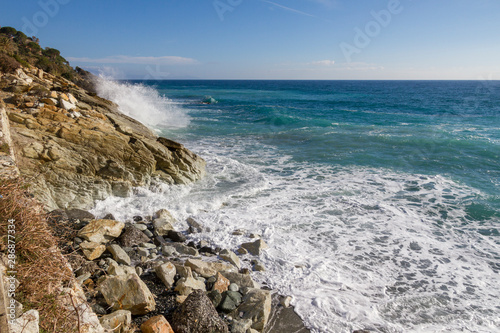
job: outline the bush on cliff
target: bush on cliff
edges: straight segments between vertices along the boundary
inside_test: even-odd
[[[0,54],[0,72],[9,73],[14,73],[17,68],[21,67],[21,65],[17,60],[12,57],[5,54]]]
[[[2,68],[0,63],[0,71],[7,72],[11,72],[14,63],[4,56],[6,55],[15,58],[16,62],[25,67],[34,66],[40,68],[50,74],[63,77],[86,89],[93,91],[94,89],[88,89],[92,84],[92,80],[89,80],[88,76],[81,75],[80,72],[72,68],[67,60],[61,56],[60,51],[56,49],[48,47],[44,49],[40,46],[38,38],[34,37],[28,37],[22,32],[10,27],[0,27],[0,61],[6,63]],[[2,70],[4,68],[8,70]],[[82,84],[86,85],[83,87]]]
[[[69,310],[56,300],[60,294],[57,286],[66,286],[72,277],[72,273],[68,268],[64,259],[56,247],[57,241],[50,231],[41,205],[27,193],[25,184],[20,180],[6,180],[0,179],[0,252],[6,253],[9,244],[15,244],[15,268],[8,268],[17,272],[15,276],[19,282],[19,286],[16,290],[14,298],[24,304],[24,310],[37,309],[40,314],[40,326],[43,332],[76,332],[75,322]],[[14,229],[8,227],[9,220],[13,221]],[[8,233],[8,230],[15,230],[15,233]],[[9,238],[9,234],[15,236]]]

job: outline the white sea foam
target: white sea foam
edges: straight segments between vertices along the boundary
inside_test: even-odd
[[[294,162],[271,147],[266,147],[251,141],[243,142],[230,138],[218,139],[198,143],[194,149],[207,159],[209,176],[195,184],[160,188],[156,191],[142,190],[130,199],[109,199],[98,204],[94,211],[98,216],[110,212],[122,220],[137,214],[150,214],[160,208],[168,208],[180,221],[179,230],[186,227],[184,219],[191,215],[212,229],[211,235],[197,235],[222,247],[235,249],[249,238],[231,235],[232,230],[243,228],[261,235],[271,248],[260,257],[268,271],[255,274],[255,278],[284,294],[292,295],[296,310],[314,332],[351,332],[355,329],[367,329],[378,332],[494,332],[500,329],[498,298],[498,272],[500,265],[498,244],[476,232],[480,226],[467,219],[466,205],[482,193],[441,176],[410,175],[383,169],[369,169],[357,167],[331,167]]]
[[[142,84],[134,84],[114,81],[101,77],[97,81],[97,89],[99,96],[110,100],[118,104],[120,111],[125,114],[135,119],[152,128],[178,128],[188,126],[190,119],[185,109],[165,96],[159,94],[157,90],[152,87],[146,86]]]

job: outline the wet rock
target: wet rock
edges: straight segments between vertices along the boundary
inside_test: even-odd
[[[176,254],[177,252],[175,248],[171,246],[164,245],[161,249],[164,256],[172,256]]]
[[[123,231],[120,236],[117,240],[121,246],[126,247],[131,247],[138,244],[149,241],[149,239],[144,233],[134,227],[137,225],[131,225],[129,224],[124,227]]]
[[[250,289],[244,297],[242,302],[235,311],[230,314],[234,317],[232,318],[245,319],[251,319],[253,323],[252,324],[252,328],[261,331],[265,328],[269,318],[271,310],[271,296],[270,291],[266,290],[256,289]]]
[[[265,271],[265,266],[258,260],[252,260],[253,268],[254,271],[258,271],[262,272]]]
[[[121,264],[129,265],[131,264],[131,260],[127,253],[118,245],[116,244],[112,244],[107,246],[107,250],[112,254],[115,261]]]
[[[133,218],[132,218],[134,222],[139,222],[143,221],[143,217],[141,216],[133,216]]]
[[[166,237],[168,238],[174,242],[179,242],[181,243],[186,241],[187,240],[186,236],[179,232],[173,230],[169,230],[167,233]]]
[[[143,315],[155,310],[156,305],[155,302],[154,297],[143,281],[135,273],[133,274],[114,276],[108,276],[98,286],[106,301],[109,306],[116,310],[121,309],[130,310],[133,315]]]
[[[91,261],[97,259],[103,254],[106,249],[106,246],[102,244],[94,242],[84,241],[79,245],[84,255],[87,259]]]
[[[205,294],[203,291],[194,291],[172,315],[172,327],[176,333],[204,333],[208,332],[219,333],[228,333],[228,328],[227,326],[218,315],[211,301]]]
[[[198,256],[199,254],[197,250],[195,248],[187,246],[183,244],[179,243],[172,243],[171,246],[180,254],[194,256]]]
[[[131,312],[127,310],[118,310],[110,314],[102,316],[99,320],[103,328],[112,330],[117,333],[127,333],[132,321]]]
[[[171,326],[164,316],[160,315],[152,317],[143,323],[140,327],[142,333],[174,333]]]
[[[189,227],[189,233],[199,233],[203,232],[203,226],[198,222],[191,217],[190,217],[185,221],[188,223]]]
[[[78,232],[78,236],[88,241],[99,243],[105,243],[119,236],[124,227],[124,223],[118,221],[112,220],[107,220],[102,219],[98,220],[93,220],[87,225]]]
[[[154,215],[153,216],[154,219],[161,218],[162,218],[173,221],[171,222],[174,223],[175,223],[175,220],[171,214],[167,209],[161,209],[157,211],[156,211]]]
[[[256,256],[260,255],[261,251],[268,248],[268,246],[262,239],[258,239],[257,241],[251,242],[241,244],[241,247],[245,249],[251,254]]]
[[[239,259],[235,253],[229,250],[225,249],[219,253],[219,255],[220,257],[225,260],[229,262],[235,266],[239,269],[241,268],[241,264]]]
[[[155,268],[155,272],[157,276],[169,290],[174,284],[174,280],[176,273],[176,267],[170,262],[168,262],[161,265],[156,266]]]
[[[240,288],[239,287],[236,283],[231,283],[228,288],[228,290],[233,291],[239,291]]]
[[[114,214],[109,213],[107,214],[103,217],[103,219],[116,220],[114,216],[112,215]]]

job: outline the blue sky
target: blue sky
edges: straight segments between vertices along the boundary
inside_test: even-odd
[[[500,79],[500,0],[265,0],[85,0],[3,1],[0,16],[0,25],[13,27],[40,38],[42,46],[57,48],[73,65],[121,79],[150,79],[189,78],[212,79]]]

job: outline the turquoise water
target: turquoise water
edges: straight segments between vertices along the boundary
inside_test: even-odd
[[[123,110],[167,136],[182,142],[206,159],[208,175],[203,181],[193,185],[139,191],[137,196],[127,201],[107,200],[95,209],[103,212],[113,206],[124,218],[138,212],[150,212],[159,206],[166,206],[180,219],[192,216],[211,227],[213,233],[206,238],[220,246],[236,249],[246,238],[231,235],[232,230],[240,228],[260,234],[271,247],[261,258],[268,270],[255,276],[283,294],[292,294],[297,311],[315,332],[349,332],[355,329],[368,329],[381,332],[500,332],[500,279],[500,81],[485,81],[144,81],[113,86],[112,90],[129,89],[122,97],[108,94]],[[133,99],[142,98],[141,108],[126,109]]]

